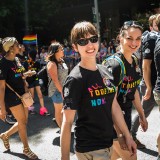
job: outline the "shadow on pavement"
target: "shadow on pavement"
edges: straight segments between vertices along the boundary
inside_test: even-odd
[[[40,133],[43,129],[44,130],[48,128],[50,129],[53,128],[57,128],[56,122],[52,121],[54,113],[53,106],[53,105],[49,98],[48,97],[44,97],[45,105],[48,110],[51,114],[50,116],[41,116],[39,113],[39,108],[40,110],[39,103],[37,96],[35,96],[35,102],[34,107],[35,105],[35,110],[37,114],[33,115],[29,114],[27,127],[28,135],[28,136],[32,136],[38,134],[36,133]],[[0,120],[0,133],[4,132],[10,128],[13,126],[8,124],[5,122],[4,124],[4,122]],[[15,138],[19,137],[17,134],[12,136],[14,137],[12,138]]]
[[[157,157],[158,156],[158,152],[147,148],[143,149],[137,149],[140,150],[142,152],[152,156]]]
[[[9,150],[6,151],[2,153],[5,153],[15,156],[15,160],[17,156],[18,157],[25,160],[31,160],[24,155],[25,154],[13,152]],[[38,158],[38,159],[35,160],[42,160]]]
[[[74,150],[74,132],[72,132],[71,135],[71,143],[70,152],[74,154],[75,153]],[[57,137],[53,139],[53,143],[51,144],[58,146],[60,146],[60,136]]]

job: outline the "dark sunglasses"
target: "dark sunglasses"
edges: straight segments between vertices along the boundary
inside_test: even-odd
[[[135,26],[133,25],[141,26],[141,24],[137,21],[131,21],[133,20],[124,22],[124,25],[122,26]]]
[[[124,22],[124,23],[121,29],[120,34],[123,30],[127,30],[129,27],[133,27],[138,28],[142,31],[143,31],[143,27],[142,26],[139,22],[135,21],[131,21],[133,20],[129,21]]]
[[[89,38],[84,38],[77,40],[79,41],[75,42],[81,46],[84,46],[88,44],[90,40],[91,43],[95,43],[98,42],[98,36],[93,36]]]

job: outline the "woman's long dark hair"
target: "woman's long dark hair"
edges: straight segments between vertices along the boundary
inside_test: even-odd
[[[32,49],[28,54],[32,59],[34,62],[36,59],[37,51],[34,49]]]
[[[55,57],[55,55],[59,50],[59,48],[63,48],[61,44],[57,42],[52,43],[49,47],[48,52],[48,60],[51,61],[55,62],[58,67],[58,62]]]

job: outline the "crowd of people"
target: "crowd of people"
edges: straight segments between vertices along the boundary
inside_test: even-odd
[[[112,40],[107,46],[106,42],[99,43],[99,36],[96,28],[92,23],[85,21],[79,22],[74,25],[71,31],[71,47],[63,45],[58,42],[52,42],[49,47],[42,47],[40,55],[36,50],[30,50],[26,55],[24,45],[18,43],[15,37],[7,37],[1,40],[0,80],[0,119],[8,122],[7,118],[14,117],[15,121],[10,129],[0,134],[0,138],[8,151],[10,148],[9,137],[18,131],[24,147],[23,154],[32,159],[37,159],[38,157],[30,148],[28,142],[26,126],[27,125],[28,113],[35,114],[34,105],[27,108],[23,106],[21,100],[8,86],[8,83],[20,96],[29,91],[34,99],[35,89],[40,103],[39,114],[42,116],[49,116],[50,114],[45,106],[40,84],[40,80],[37,74],[44,65],[47,69],[48,79],[48,97],[51,98],[55,112],[55,119],[61,132],[60,147],[61,145],[61,160],[70,160],[71,127],[75,120],[75,153],[78,160],[140,160],[136,153],[137,148],[145,149],[145,145],[140,142],[137,138],[137,131],[140,125],[144,133],[148,128],[147,118],[156,104],[160,107],[160,18],[160,14],[150,16],[149,21],[150,31],[143,32],[143,27],[136,21],[126,21],[121,28],[118,37],[118,41]],[[160,160],[160,134],[158,134],[157,142],[158,152],[157,160]],[[132,105],[136,108],[137,114],[132,121]],[[27,71],[32,71],[29,75]]]

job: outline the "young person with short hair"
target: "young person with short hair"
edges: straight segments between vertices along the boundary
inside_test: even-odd
[[[75,24],[71,31],[71,42],[75,51],[79,52],[81,59],[80,63],[76,65],[67,78],[64,84],[63,89],[64,102],[63,113],[63,120],[61,130],[61,160],[69,160],[70,155],[71,129],[74,118],[76,113],[75,140],[75,149],[76,155],[79,160],[110,160],[111,155],[112,151],[113,137],[113,123],[117,125],[121,130],[127,143],[123,146],[130,151],[130,155],[133,156],[136,154],[136,146],[128,130],[123,117],[122,112],[120,108],[116,99],[116,89],[113,83],[114,83],[113,78],[106,67],[96,64],[96,55],[98,51],[99,46],[98,41],[98,34],[96,28],[89,22],[83,21]]]

